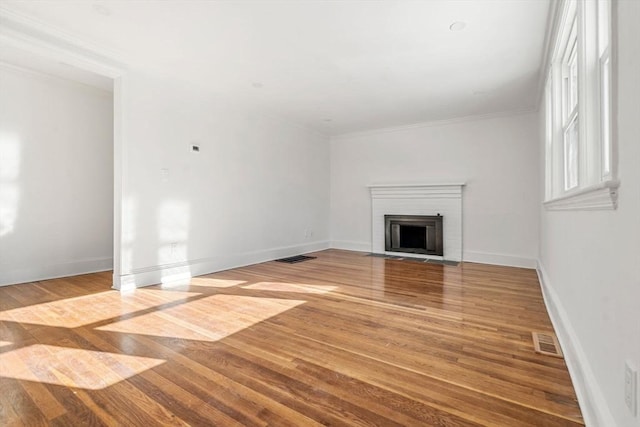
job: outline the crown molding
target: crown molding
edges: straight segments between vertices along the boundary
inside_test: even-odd
[[[122,59],[124,53],[109,49],[70,33],[64,31],[38,20],[16,12],[4,6],[0,6],[0,42],[40,56],[57,60],[104,76],[113,78],[118,77],[125,73],[126,67]]]
[[[555,41],[562,12],[565,8],[566,0],[559,0],[551,2],[547,22],[544,45],[544,48],[541,59],[541,64],[539,74],[536,103],[536,111],[538,111],[543,98],[545,85],[546,85],[547,73],[553,54],[553,50],[555,47]]]
[[[379,128],[360,131],[350,132],[334,135],[331,138],[332,141],[357,137],[367,136],[385,133],[389,133],[429,127],[443,126],[468,122],[518,116],[537,112],[537,106],[520,109],[484,114],[464,116],[434,121],[427,121],[404,125]]]
[[[0,60],[0,70],[4,70],[8,72],[12,72],[24,75],[26,74],[45,81],[54,81],[63,83],[66,85],[71,85],[87,90],[91,90],[106,96],[113,97],[113,89],[108,89],[100,87],[99,86],[86,83],[73,79],[63,77],[38,70],[36,70]]]

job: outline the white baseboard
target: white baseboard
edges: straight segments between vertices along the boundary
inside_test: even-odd
[[[535,269],[537,264],[535,259],[526,258],[500,254],[464,251],[463,260],[469,262],[516,267]],[[332,240],[330,247],[336,249],[348,250],[362,252],[372,252],[372,246],[370,242],[346,241]],[[386,253],[401,256],[406,254],[400,253],[384,252]],[[442,259],[442,257],[425,257],[427,258]]]
[[[372,250],[372,246],[370,242],[345,241],[331,241],[330,247],[334,249],[351,250],[349,251],[365,252],[370,253]]]
[[[585,353],[575,332],[571,322],[540,261],[537,261],[537,271],[543,294],[545,304],[561,346],[577,396],[584,420],[587,427],[594,427],[615,426],[616,423],[601,392]]]
[[[128,274],[124,274],[118,277],[114,277],[114,283],[113,288],[123,291],[156,284],[188,280],[192,277],[273,260],[294,255],[328,249],[329,241],[318,241],[304,244],[238,254],[234,254],[194,260],[171,264],[135,269]]]
[[[113,258],[91,258],[89,259],[79,260],[40,266],[32,266],[24,268],[0,271],[0,286],[31,282],[56,278],[73,276],[111,270],[113,267]]]
[[[535,269],[537,265],[535,259],[531,258],[527,258],[508,255],[490,253],[467,251],[463,251],[463,261],[495,265],[525,268]]]

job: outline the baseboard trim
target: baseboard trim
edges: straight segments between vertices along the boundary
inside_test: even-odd
[[[581,410],[587,427],[614,426],[616,423],[601,392],[585,353],[563,306],[549,279],[541,262],[537,261],[537,271],[545,304],[561,346],[576,393]]]
[[[0,271],[0,286],[6,286],[16,284],[59,278],[112,270],[113,266],[113,258],[88,258],[90,259],[78,260],[47,265]]]
[[[536,260],[534,259],[498,254],[478,252],[465,251],[463,255],[463,261],[473,262],[485,264],[498,265],[534,269],[536,268]],[[371,253],[372,251],[372,246],[370,242],[347,241],[337,240],[331,240],[330,248],[337,249]],[[402,255],[400,252],[396,255]]]
[[[489,253],[469,251],[463,251],[463,261],[495,265],[524,268],[535,269],[537,265],[536,260],[531,258],[518,257],[509,255]]]
[[[113,288],[118,290],[125,291],[161,283],[169,283],[190,280],[192,277],[274,260],[280,258],[328,249],[329,241],[318,241],[304,244],[258,251],[191,260],[183,262],[158,266],[152,266],[133,270],[129,273],[114,278]]]
[[[333,249],[350,250],[350,251],[365,252],[370,253],[372,250],[372,246],[370,242],[346,241],[331,241],[330,247]]]

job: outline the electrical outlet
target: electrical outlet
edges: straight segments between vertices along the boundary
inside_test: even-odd
[[[637,369],[632,365],[630,361],[625,361],[625,373],[624,377],[625,383],[625,393],[624,391],[625,402],[631,413],[634,417],[636,415],[637,407]]]

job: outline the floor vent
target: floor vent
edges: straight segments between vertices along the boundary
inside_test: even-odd
[[[559,343],[555,334],[546,332],[532,332],[532,336],[535,349],[536,352],[542,354],[562,358],[563,356]]]
[[[276,262],[291,263],[289,264],[301,262],[313,259],[317,258],[316,257],[301,255],[298,255],[290,257],[275,260]]]

